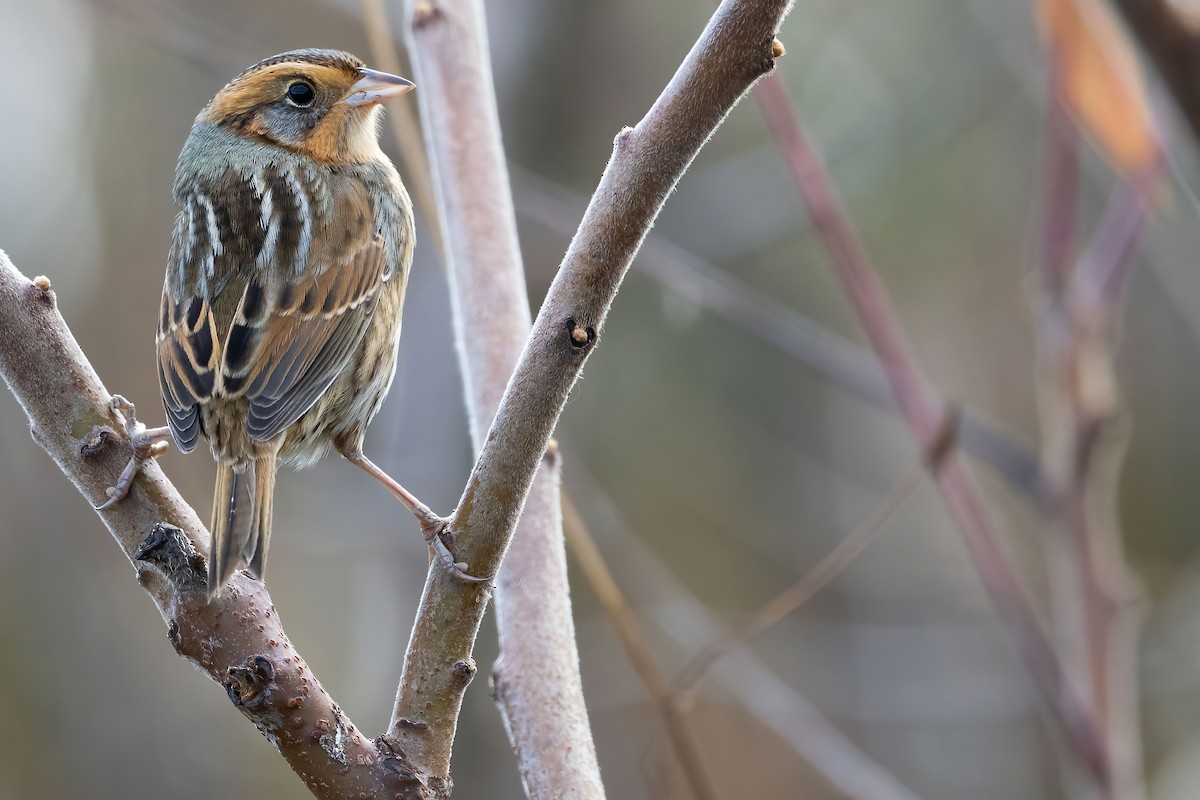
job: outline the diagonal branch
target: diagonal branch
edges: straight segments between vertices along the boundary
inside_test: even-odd
[[[777,80],[764,81],[755,97],[790,167],[807,206],[860,323],[885,372],[900,410],[920,444],[925,447],[936,438],[945,412],[941,401],[923,378],[908,341],[894,313],[887,291],[869,260],[818,157],[809,144],[784,89]],[[949,453],[932,474],[1000,620],[1009,628],[1036,683],[1075,754],[1092,774],[1104,782],[1111,767],[1101,728],[1048,637],[1039,612],[1000,545],[971,476],[956,453]]]
[[[820,373],[835,386],[879,408],[898,413],[897,405],[882,369],[871,352],[823,326],[657,233],[649,235],[637,259],[636,269],[659,284],[706,309],[750,335]],[[977,410],[966,406],[961,409],[957,445],[996,472],[1033,503],[1042,502],[1043,483],[1037,456],[1018,435]],[[552,231],[570,236],[584,208],[583,199],[566,189],[513,165],[518,213]]]
[[[393,797],[406,789],[406,765],[358,731],[325,690],[290,643],[264,585],[239,573],[224,594],[209,605],[205,593],[208,532],[155,463],[149,462],[126,499],[99,515],[137,571],[138,582],[147,591],[167,624],[168,637],[178,653],[222,686],[231,701],[266,737],[318,798]],[[101,502],[130,457],[130,447],[114,430],[120,427],[109,407],[111,399],[58,312],[48,279],[25,279],[0,250],[0,372],[29,417],[34,438],[45,449],[89,503]]]
[[[787,0],[725,0],[659,99],[638,126],[618,133],[613,155],[546,298],[515,371],[509,381],[461,501],[451,518],[452,547],[475,574],[495,574],[512,538],[518,518],[567,397],[595,343],[610,306],[636,252],[670,192],[706,140],[755,81],[771,70],[783,48],[773,38],[790,4]],[[461,583],[439,568],[430,570],[406,659],[389,736],[393,744],[413,758],[425,774],[447,780],[454,729],[466,682],[475,668],[469,656],[488,598],[488,588]],[[447,47],[460,48],[468,20],[457,12],[459,5],[413,4],[413,41],[418,49],[424,36]],[[468,350],[492,346],[491,319],[471,319],[459,346]],[[439,174],[434,182],[444,191],[444,178]],[[475,63],[463,69],[486,69]]]

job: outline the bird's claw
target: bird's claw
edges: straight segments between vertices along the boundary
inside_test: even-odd
[[[421,531],[427,543],[434,552],[436,558],[447,571],[455,578],[467,583],[486,583],[491,580],[492,576],[481,577],[472,575],[466,571],[469,565],[465,562],[456,561],[453,555],[440,536],[448,527],[448,520],[439,518],[422,522]]]
[[[94,507],[98,511],[107,509],[124,499],[145,462],[161,455],[167,450],[171,436],[170,429],[166,427],[150,429],[136,419],[136,410],[133,403],[120,395],[114,395],[110,401],[110,410],[121,420],[123,429],[132,446],[133,454],[114,486],[106,489],[107,501]]]

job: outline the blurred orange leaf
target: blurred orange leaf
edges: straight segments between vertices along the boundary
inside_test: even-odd
[[[1040,29],[1055,65],[1063,98],[1078,124],[1086,131],[1102,153],[1121,171],[1133,175],[1145,175],[1156,168],[1159,152],[1159,139],[1150,109],[1143,77],[1134,51],[1123,29],[1104,0],[1033,0]]]

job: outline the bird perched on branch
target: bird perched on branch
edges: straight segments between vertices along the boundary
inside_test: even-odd
[[[378,145],[379,104],[414,88],[408,80],[369,69],[351,54],[329,50],[295,50],[261,61],[230,81],[198,115],[179,158],[173,192],[179,210],[170,251],[156,337],[161,392],[169,428],[136,432],[134,461],[155,454],[169,436],[184,453],[194,449],[203,435],[217,463],[208,582],[209,597],[215,596],[239,567],[262,578],[270,539],[277,464],[282,460],[307,467],[334,450],[378,479],[417,515],[428,541],[449,556],[437,535],[445,523],[363,455],[364,432],[386,397],[394,375],[403,303],[415,239],[410,199],[397,172]],[[134,462],[110,494],[110,504],[123,496],[138,468]]]

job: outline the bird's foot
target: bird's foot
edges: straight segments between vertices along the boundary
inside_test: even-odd
[[[453,577],[468,583],[485,583],[491,580],[493,576],[477,577],[467,573],[468,564],[457,561],[442,539],[442,534],[448,532],[449,520],[434,513],[430,508],[364,455],[359,448],[339,448],[345,458],[369,474],[391,492],[417,519],[423,537],[437,559]]]
[[[135,478],[147,460],[156,458],[165,452],[171,439],[170,428],[164,427],[151,429],[136,420],[135,405],[121,395],[114,395],[110,402],[111,411],[122,421],[125,434],[130,440],[133,450],[133,454],[114,486],[106,489],[107,501],[95,507],[96,510],[106,510],[122,500],[128,493]]]
[[[419,514],[421,534],[433,552],[434,556],[451,575],[457,579],[469,583],[486,583],[491,580],[491,576],[482,577],[470,575],[467,571],[469,565],[465,562],[457,561],[443,540],[441,535],[448,532],[449,526],[449,520],[431,514],[423,520]]]

